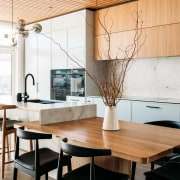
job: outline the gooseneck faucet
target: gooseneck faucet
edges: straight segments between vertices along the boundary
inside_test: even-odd
[[[25,87],[24,98],[24,102],[27,102],[27,100],[29,97],[28,93],[27,92],[27,79],[30,75],[31,76],[33,81],[33,85],[35,85],[35,83],[34,76],[30,73],[28,73],[25,77]]]

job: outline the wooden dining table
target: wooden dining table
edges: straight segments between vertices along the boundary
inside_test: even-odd
[[[27,122],[23,122],[16,125],[19,126],[25,126],[26,128],[52,134],[61,139],[62,138],[67,137],[72,143],[87,147],[96,148],[106,148],[111,149],[112,152],[111,163],[109,158],[102,161],[99,160],[98,164],[104,164],[106,167],[130,174],[131,168],[131,162],[134,162],[146,164],[158,159],[172,152],[173,148],[180,145],[180,130],[171,128],[157,126],[119,120],[120,130],[114,131],[108,131],[102,130],[102,126],[103,120],[102,118],[94,117],[95,118],[90,118],[57,123],[53,124],[41,125],[37,121]]]

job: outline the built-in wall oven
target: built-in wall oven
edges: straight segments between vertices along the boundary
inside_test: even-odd
[[[85,94],[85,69],[54,69],[56,70],[51,70],[51,99],[62,100],[66,100],[66,96],[68,95],[79,96],[84,96]]]

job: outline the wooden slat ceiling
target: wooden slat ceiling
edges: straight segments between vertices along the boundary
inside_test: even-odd
[[[26,20],[27,24],[43,20],[61,15],[80,10],[85,8],[94,10],[103,8],[123,3],[132,1],[134,0],[13,0],[13,21],[17,23],[18,19],[22,19]],[[7,22],[12,22],[12,0],[0,0],[0,21]]]

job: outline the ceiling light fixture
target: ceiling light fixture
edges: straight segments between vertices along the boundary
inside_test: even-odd
[[[18,34],[22,35],[23,38],[27,38],[29,34],[29,31],[33,31],[35,33],[40,33],[42,30],[42,26],[38,23],[34,24],[31,29],[25,29],[26,23],[27,22],[23,19],[19,19],[16,27],[17,31],[17,35]]]
[[[35,33],[40,33],[42,30],[42,26],[38,23],[34,24],[31,29],[27,29],[25,28],[26,26],[27,25],[25,20],[23,19],[19,19],[17,24],[16,26],[16,30],[14,33],[14,16],[13,18],[14,14],[14,1],[12,0],[12,20],[11,24],[12,22],[12,27],[11,42],[11,46],[16,46],[17,44],[17,40],[15,36],[15,35],[19,35],[23,38],[27,38],[29,34],[29,31],[33,31]],[[9,38],[9,35],[7,34],[4,35],[5,38]]]

